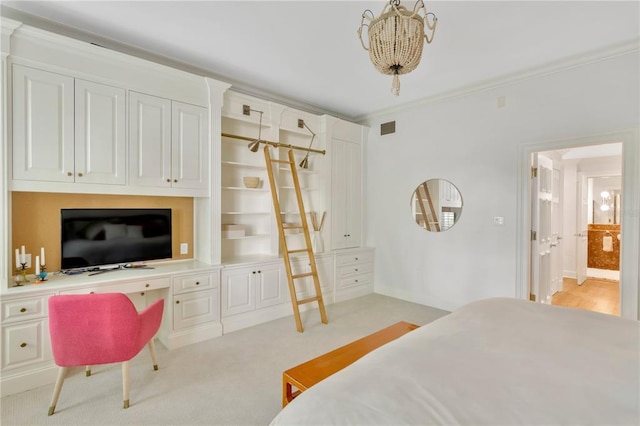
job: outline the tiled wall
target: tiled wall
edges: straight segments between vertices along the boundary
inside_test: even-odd
[[[592,268],[611,270],[619,270],[620,258],[620,240],[617,238],[620,233],[620,225],[592,224],[588,224],[588,250],[587,267]],[[611,251],[604,251],[604,238],[609,235],[612,240]]]

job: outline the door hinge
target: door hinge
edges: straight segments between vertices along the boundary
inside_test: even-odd
[[[537,176],[538,168],[536,167],[531,167],[531,178],[536,178]]]
[[[535,302],[535,295],[531,293],[530,292],[529,299],[529,300]]]
[[[537,237],[537,232],[533,230],[531,232],[531,241],[536,241]]]

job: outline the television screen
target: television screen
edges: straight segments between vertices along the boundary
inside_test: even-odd
[[[171,208],[141,208],[137,209],[121,208],[109,208],[107,209],[61,209],[61,269],[68,269],[107,265],[123,264],[148,260],[167,259],[172,257],[172,235]]]

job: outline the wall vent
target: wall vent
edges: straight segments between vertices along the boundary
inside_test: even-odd
[[[380,134],[383,135],[395,133],[396,129],[396,122],[394,121],[389,121],[391,122],[382,123],[380,126]]]

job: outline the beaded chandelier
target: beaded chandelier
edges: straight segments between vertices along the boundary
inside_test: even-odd
[[[420,62],[425,39],[428,44],[432,42],[438,18],[432,13],[427,11],[422,0],[417,0],[412,12],[400,4],[400,0],[390,0],[377,19],[369,8],[363,12],[358,35],[364,49],[369,52],[370,59],[377,70],[386,75],[393,75],[392,93],[398,97],[400,88],[399,75],[406,74],[414,70]],[[368,40],[368,48],[364,43],[362,31],[367,26]],[[429,30],[430,34],[425,33],[425,27]]]

